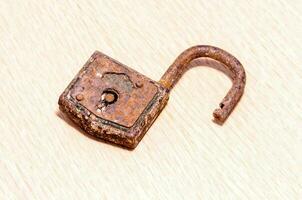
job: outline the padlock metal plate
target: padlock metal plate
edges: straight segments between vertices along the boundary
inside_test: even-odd
[[[60,109],[66,113],[72,120],[78,124],[85,130],[92,135],[130,148],[134,148],[154,121],[166,104],[168,99],[168,92],[158,83],[150,79],[130,68],[107,56],[99,52],[95,52],[89,60],[63,93],[59,99]],[[105,106],[101,104],[102,96],[105,91],[114,91],[117,95],[117,100],[113,103]],[[80,94],[81,98],[78,98]]]
[[[79,103],[88,109],[97,116],[125,127],[131,127],[142,113],[147,106],[155,96],[158,89],[155,85],[152,80],[107,57],[106,55],[99,54],[96,59],[92,62],[82,75],[80,79],[75,83],[71,90],[71,95],[74,99],[78,95],[82,94],[85,98]],[[98,106],[100,102],[102,93],[107,90],[117,92],[118,100],[114,103],[100,109]]]

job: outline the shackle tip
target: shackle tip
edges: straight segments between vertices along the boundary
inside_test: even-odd
[[[219,123],[223,123],[228,117],[230,113],[229,112],[225,112],[225,110],[220,108],[216,108],[218,109],[215,109],[213,113],[214,121]]]

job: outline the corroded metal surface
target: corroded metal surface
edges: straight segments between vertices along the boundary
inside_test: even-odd
[[[216,47],[203,45],[198,45],[200,46],[195,46],[188,49],[178,56],[174,62],[168,69],[159,82],[167,89],[170,91],[172,89],[188,68],[190,62],[197,58],[203,57],[207,57],[215,60],[221,63],[232,73],[233,85],[219,105],[219,107],[213,113],[214,118],[216,122],[222,123],[226,120],[240,99],[244,91],[245,84],[246,80],[245,71],[241,63],[233,56],[227,52],[221,49]]]
[[[168,99],[168,92],[159,84],[105,55],[96,51],[60,97],[59,101],[60,109],[67,114],[73,121],[79,125],[88,133],[96,137],[130,148],[135,148],[138,143],[154,121],[166,104]]]
[[[78,125],[91,135],[122,146],[134,149],[165,106],[169,98],[169,93],[180,78],[188,68],[190,62],[194,59],[201,57],[209,57],[222,63],[231,71],[234,84],[213,114],[215,120],[223,123],[227,118],[240,99],[243,93],[245,84],[245,72],[240,62],[233,56],[221,49],[209,46],[195,46],[183,52],[168,69],[159,82],[156,82],[133,70],[109,57],[99,52],[95,52],[59,98],[60,109],[67,114]]]
[[[103,55],[99,54],[95,61],[90,64],[81,77],[74,85],[71,90],[70,93],[73,98],[80,94],[85,97],[79,102],[81,104],[97,116],[106,120],[111,121],[125,127],[131,127],[142,113],[157,92],[158,89],[154,83],[149,79],[113,60]],[[115,95],[117,99],[115,103],[108,104],[107,101],[102,101],[110,97],[114,98]],[[138,82],[144,86],[142,87],[138,87],[136,86]],[[102,97],[102,95],[107,93]]]

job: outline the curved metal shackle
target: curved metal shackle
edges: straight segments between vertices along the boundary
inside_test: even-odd
[[[173,64],[172,64],[161,78],[159,82],[163,87],[170,91],[185,72],[188,68],[190,62],[195,59],[203,57],[207,57],[215,60],[221,63],[232,73],[231,75],[233,79],[233,84],[231,88],[223,99],[219,105],[219,108],[215,109],[213,113],[214,119],[219,122],[223,123],[228,117],[240,99],[244,91],[246,79],[245,71],[241,63],[233,56],[227,52],[219,48],[211,46],[203,45],[197,45],[199,46],[194,46],[186,50],[177,57]]]

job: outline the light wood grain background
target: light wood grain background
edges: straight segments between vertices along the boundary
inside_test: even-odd
[[[0,199],[291,199],[302,199],[302,13],[302,0],[259,0],[197,1],[167,0],[147,1],[136,0],[122,1],[92,1],[76,0],[72,1],[44,0],[0,0],[0,160]],[[247,74],[247,83],[244,97],[223,127],[213,123],[211,114],[231,86],[231,82],[225,74],[208,67],[197,67],[189,71],[172,91],[168,105],[135,150],[129,151],[87,138],[58,111],[57,98],[93,52],[99,50],[157,81],[180,52],[191,46],[198,44],[215,45],[232,53],[243,63]]]

